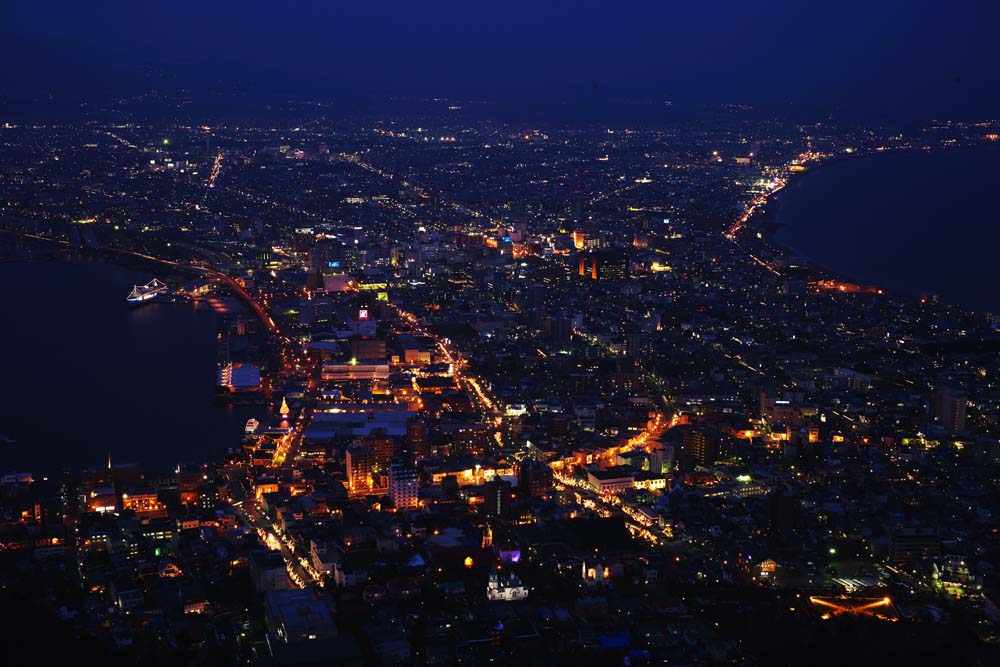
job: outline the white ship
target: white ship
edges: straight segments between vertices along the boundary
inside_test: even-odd
[[[253,418],[252,418],[247,421],[245,428],[245,435],[253,435],[259,427],[260,425],[259,421]]]
[[[167,285],[154,277],[151,281],[144,285],[134,285],[132,290],[127,297],[127,302],[131,305],[139,305],[150,301],[168,290]]]

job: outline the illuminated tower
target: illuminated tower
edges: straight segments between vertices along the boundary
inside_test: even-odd
[[[283,396],[281,405],[279,411],[282,419],[286,419],[289,417],[290,411],[287,401]]]

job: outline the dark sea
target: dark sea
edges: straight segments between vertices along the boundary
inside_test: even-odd
[[[50,260],[0,262],[0,350],[4,351],[0,375],[0,433],[17,441],[13,444],[0,444],[0,472],[30,472],[36,475],[105,464],[110,450],[113,462],[139,462],[149,471],[166,470],[180,462],[220,461],[228,448],[239,446],[246,421],[263,409],[246,406],[234,407],[215,403],[217,314],[203,304],[152,303],[132,308],[124,300],[133,284],[147,282],[153,275],[126,269],[87,256]]]
[[[921,152],[893,153],[835,162],[804,175],[778,194],[778,240],[817,264],[861,282],[919,296],[937,295],[941,301],[973,310],[1000,313],[1000,181],[1000,147],[984,146]]]

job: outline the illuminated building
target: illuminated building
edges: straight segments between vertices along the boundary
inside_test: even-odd
[[[401,464],[394,464],[389,467],[389,498],[397,509],[416,507],[418,503],[419,485],[418,474],[415,468]]]
[[[177,473],[177,477],[178,489],[181,503],[188,505],[195,505],[198,501],[198,489],[204,481],[204,474],[198,466],[190,465],[186,465],[178,468]]]
[[[395,439],[385,436],[384,432],[376,432],[361,438],[354,444],[370,449],[372,458],[372,472],[385,474],[388,471],[390,462],[395,457]]]
[[[485,454],[490,442],[489,431],[485,425],[481,423],[459,425],[453,429],[442,427],[442,432],[450,435],[453,439],[449,451],[450,455],[469,454],[478,457]]]
[[[611,580],[624,574],[624,567],[622,563],[618,562],[610,564],[598,561],[589,560],[585,560],[581,565],[581,577],[584,582],[589,585],[597,585]]]
[[[201,509],[210,510],[215,509],[219,501],[219,491],[215,484],[205,482],[198,487],[197,494],[197,506]]]
[[[983,586],[980,579],[972,574],[965,560],[959,556],[948,556],[932,564],[931,577],[935,588],[954,598],[962,598],[977,597],[982,594]]]
[[[649,468],[651,473],[663,473],[668,472],[672,469],[674,460],[674,447],[657,442],[651,443],[651,450],[649,456]]]
[[[167,513],[165,505],[160,501],[156,492],[152,489],[133,489],[122,494],[122,503],[123,509],[133,511],[138,516],[150,518],[157,517],[165,517]]]
[[[667,484],[667,479],[661,474],[655,474],[644,472],[638,472],[634,475],[633,484],[633,488],[651,490],[662,490],[666,488]]]
[[[497,601],[506,602],[524,600],[529,596],[529,590],[514,572],[494,570],[489,574],[487,589],[487,598],[491,601]]]
[[[629,469],[622,467],[614,467],[602,470],[592,469],[587,470],[588,481],[592,488],[603,494],[616,494],[634,487],[634,475]]]
[[[580,255],[578,262],[578,276],[593,280],[621,282],[627,280],[630,274],[628,257],[624,252],[608,250],[606,251],[595,251]]]
[[[371,475],[374,465],[374,455],[371,448],[352,446],[347,449],[346,456],[346,468],[348,480],[348,487],[350,491],[365,491],[371,489]]]
[[[323,273],[323,289],[328,293],[342,292],[350,290],[350,279],[345,273]]]
[[[171,542],[174,538],[177,525],[175,521],[168,518],[153,518],[147,521],[143,521],[140,527],[140,532],[144,538],[152,542]]]
[[[446,478],[454,478],[458,486],[478,485],[491,480],[501,474],[512,474],[513,470],[507,473],[507,469],[484,468],[477,464],[473,467],[467,463],[447,461],[440,468],[432,471],[431,476],[432,483],[436,485],[442,484]]]
[[[88,511],[93,512],[114,512],[117,508],[117,499],[114,487],[95,487],[85,496],[85,503]]]
[[[719,451],[718,437],[705,429],[697,427],[686,428],[682,436],[682,458],[690,465],[695,465],[703,467],[709,467],[714,464],[718,457]]]
[[[431,363],[431,353],[412,336],[407,334],[401,334],[396,336],[394,343],[395,348],[399,354],[402,363],[410,365],[425,365]]]
[[[353,363],[332,363],[322,364],[321,376],[324,381],[335,382],[383,380],[388,378],[390,370],[388,364],[370,363],[360,363],[355,360]]]
[[[254,391],[259,390],[261,378],[260,369],[250,364],[228,363],[220,367],[218,379],[219,386],[227,389],[232,393]]]

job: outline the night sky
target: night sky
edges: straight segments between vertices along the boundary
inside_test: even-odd
[[[0,78],[7,95],[121,92],[148,84],[151,74],[193,89],[236,87],[256,94],[466,96],[520,103],[630,98],[702,103],[737,103],[925,115],[995,117],[1000,107],[1000,2],[937,2],[902,0],[761,2],[705,0],[683,2],[623,3],[581,1],[429,2],[233,2],[228,0],[159,2],[59,2],[3,2],[0,6],[0,42],[5,64]]]

